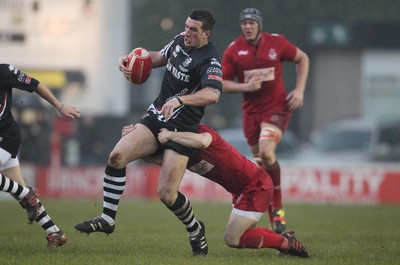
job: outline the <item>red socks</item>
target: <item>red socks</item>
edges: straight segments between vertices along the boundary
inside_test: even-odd
[[[285,241],[283,237],[266,228],[260,228],[252,228],[245,231],[241,237],[238,248],[273,248],[279,250],[282,248],[282,245]]]
[[[265,168],[265,170],[270,176],[272,180],[274,188],[273,195],[273,206],[272,204],[273,209],[280,209],[282,208],[282,204],[281,187],[280,188],[281,183],[281,179],[280,166],[277,160],[276,160],[274,164],[269,167]]]

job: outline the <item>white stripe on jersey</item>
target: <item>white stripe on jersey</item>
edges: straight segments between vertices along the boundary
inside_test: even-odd
[[[170,56],[170,52],[172,52],[171,47],[175,40],[178,36],[185,35],[185,32],[181,32],[181,33],[175,36],[175,38],[162,48],[160,52],[161,52],[161,53],[165,58],[169,58]],[[184,52],[183,49],[182,50],[180,46],[179,47],[182,51],[183,52]],[[185,53],[186,57],[187,56],[189,55]]]
[[[149,111],[156,115],[158,120],[164,122],[166,122],[165,116],[160,112],[162,111],[157,110],[154,106],[154,104],[151,104],[148,109],[148,111]],[[185,106],[180,106],[173,111],[172,116],[170,119],[173,119],[177,117],[184,107]]]

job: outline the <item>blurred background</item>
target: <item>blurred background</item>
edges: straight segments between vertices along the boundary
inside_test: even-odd
[[[139,46],[158,51],[177,34],[184,30],[184,23],[192,9],[202,8],[210,10],[217,21],[211,39],[222,57],[223,50],[241,34],[238,19],[239,12],[246,7],[257,7],[263,15],[263,31],[282,34],[309,55],[311,64],[303,108],[295,112],[288,131],[279,147],[278,156],[288,167],[293,164],[327,166],[363,168],[365,164],[373,165],[372,172],[395,168],[396,180],[400,177],[400,81],[400,2],[395,0],[339,0],[335,1],[305,0],[223,0],[217,1],[171,0],[167,1],[151,0],[9,0],[0,2],[0,55],[2,62],[12,64],[44,83],[64,102],[78,107],[82,114],[81,119],[73,121],[64,120],[47,104],[38,99],[36,95],[14,91],[14,112],[22,130],[23,139],[20,157],[22,164],[30,165],[33,178],[37,183],[47,183],[46,178],[36,172],[48,172],[49,168],[61,176],[64,168],[103,167],[110,152],[120,136],[122,126],[137,122],[158,93],[164,69],[155,69],[148,81],[142,85],[134,85],[127,82],[118,70],[118,58]],[[241,131],[241,94],[224,94],[218,104],[207,107],[203,122],[218,130],[243,153],[251,157]],[[284,68],[285,83],[288,90],[292,89],[296,77],[294,64],[286,64]],[[313,177],[320,178],[322,174],[319,168]]]

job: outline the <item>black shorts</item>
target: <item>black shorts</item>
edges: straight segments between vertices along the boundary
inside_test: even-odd
[[[19,127],[16,121],[13,120],[13,121],[4,126],[0,129],[0,147],[11,154],[13,158],[17,157],[18,152],[20,147],[21,140],[21,136]]]
[[[144,117],[138,122],[144,125],[148,128],[150,129],[150,130],[156,138],[157,140],[157,136],[160,131],[161,128],[167,128],[168,130],[175,131],[181,131],[176,128],[169,128],[166,123],[158,120],[156,116],[155,116],[150,113]],[[159,147],[157,151],[152,155],[157,155],[161,154],[164,150],[165,149],[169,149],[174,151],[182,155],[189,157],[195,154],[198,150],[199,149],[189,148],[172,141],[168,141],[168,142],[163,145],[162,145],[158,142]]]

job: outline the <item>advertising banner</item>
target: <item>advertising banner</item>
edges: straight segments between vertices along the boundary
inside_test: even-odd
[[[400,167],[347,167],[337,168],[297,166],[282,167],[281,187],[284,201],[296,203],[328,203],[351,204],[380,204],[389,203],[400,204]],[[103,191],[102,187],[103,183],[104,167],[84,167],[80,168],[61,168],[57,170],[49,168],[36,168],[35,184],[42,196],[53,198],[75,199],[102,198]],[[151,165],[135,164],[127,167],[127,175],[126,188],[122,197],[136,199],[157,199],[157,182],[159,171],[159,167]],[[217,184],[195,174],[187,171],[179,189],[192,200],[229,201],[231,197],[227,191]],[[33,175],[33,168],[30,166],[30,174]]]

